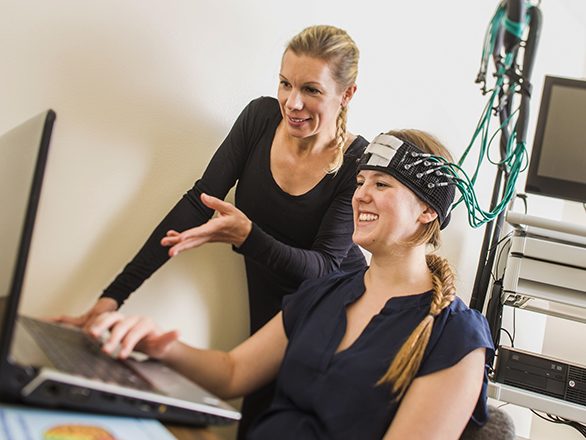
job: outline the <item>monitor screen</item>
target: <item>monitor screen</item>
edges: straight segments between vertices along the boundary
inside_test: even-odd
[[[540,108],[525,189],[529,193],[586,203],[586,81],[559,77],[546,76],[542,96]]]

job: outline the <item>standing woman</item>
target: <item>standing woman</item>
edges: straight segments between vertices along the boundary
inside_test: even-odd
[[[109,328],[112,334],[103,349],[110,353],[121,343],[120,356],[126,357],[135,346],[151,356],[162,360],[219,396],[228,398],[244,394],[278,377],[275,397],[270,407],[251,426],[246,440],[406,440],[457,440],[468,422],[483,424],[487,419],[486,371],[494,352],[487,321],[478,311],[469,309],[456,295],[453,274],[447,261],[432,252],[439,246],[440,230],[448,224],[454,196],[453,182],[443,169],[439,157],[448,158],[446,149],[433,137],[419,131],[407,130],[377,136],[367,149],[358,166],[357,187],[353,200],[355,232],[352,239],[372,254],[370,266],[347,273],[339,271],[303,283],[297,293],[285,298],[282,311],[259,331],[229,353],[197,349],[178,342],[176,331],[164,333],[149,320],[136,317],[125,318],[115,312],[102,315],[91,329],[96,337]]]
[[[365,139],[346,132],[347,107],[355,92],[359,52],[354,42],[345,31],[331,26],[314,26],[304,30],[289,42],[282,59],[278,98],[261,97],[253,101],[244,109],[228,135],[215,154],[203,175],[156,228],[144,246],[105,291],[89,312],[78,318],[61,317],[60,320],[89,328],[97,314],[117,309],[129,295],[172,256],[208,242],[224,242],[232,245],[234,250],[244,255],[249,295],[251,333],[256,332],[280,310],[282,297],[297,290],[303,280],[316,278],[335,270],[365,267],[365,257],[351,239],[353,229],[351,200],[355,187],[356,162],[367,144]],[[241,431],[257,412],[268,405],[272,391],[245,399]],[[226,194],[237,183],[234,206],[223,201]],[[210,220],[215,210],[220,215]]]

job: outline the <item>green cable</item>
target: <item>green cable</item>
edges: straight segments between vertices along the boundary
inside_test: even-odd
[[[444,169],[451,177],[461,196],[452,206],[452,210],[461,203],[465,205],[468,212],[468,222],[474,229],[493,220],[506,208],[514,194],[517,177],[528,167],[528,156],[525,143],[516,141],[517,121],[520,105],[512,111],[505,121],[501,122],[492,135],[490,127],[495,107],[495,103],[499,102],[499,96],[504,90],[506,99],[513,99],[514,95],[520,91],[520,84],[506,77],[506,73],[512,67],[516,54],[512,53],[506,53],[497,62],[495,75],[496,79],[495,86],[490,92],[486,105],[482,112],[470,142],[457,163],[449,163],[443,157],[436,160],[442,164]],[[485,160],[498,167],[504,167],[507,177],[500,200],[493,209],[489,211],[482,209],[476,195],[475,186],[481,167]],[[489,57],[493,52],[495,42],[502,26],[520,39],[531,17],[527,15],[523,24],[511,22],[506,16],[505,2],[503,1],[497,9],[489,25],[485,38],[482,56],[481,73],[485,75]],[[498,161],[493,160],[490,156],[490,150],[498,134],[511,125],[512,130],[506,146],[505,157]],[[478,156],[476,160],[476,167],[471,177],[462,169],[475,143],[479,143]]]
[[[507,17],[504,18],[503,24],[506,30],[518,38],[522,38],[525,29],[527,24],[528,24],[530,19],[528,14],[526,14],[524,22],[520,23],[512,21]],[[531,8],[532,6],[529,2],[525,2],[527,9]]]

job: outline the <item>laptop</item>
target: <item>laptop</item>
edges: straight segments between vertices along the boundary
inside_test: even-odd
[[[48,110],[27,121],[0,137],[0,397],[3,401],[18,402],[38,406],[78,410],[97,413],[159,419],[164,422],[194,425],[224,425],[240,419],[240,414],[232,407],[160,362],[148,359],[115,359],[100,351],[100,343],[77,328],[22,316],[18,313],[28,257],[50,144],[56,113],[52,110]],[[92,366],[96,371],[85,371]]]

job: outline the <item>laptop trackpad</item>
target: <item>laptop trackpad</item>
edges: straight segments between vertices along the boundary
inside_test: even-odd
[[[221,401],[210,393],[160,362],[153,360],[138,361],[133,359],[128,359],[123,362],[136,371],[154,386],[158,390],[166,394],[171,397],[188,400],[214,406],[223,406]]]

